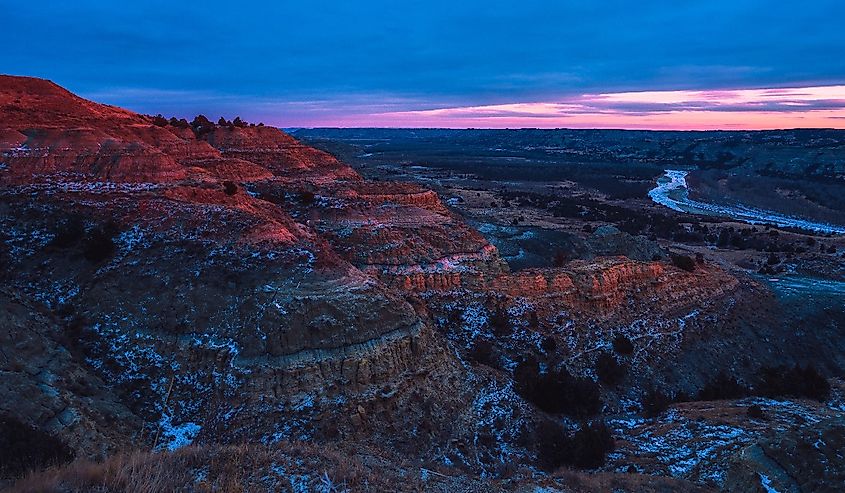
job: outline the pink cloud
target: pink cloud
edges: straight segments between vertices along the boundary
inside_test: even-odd
[[[768,129],[822,127],[845,128],[845,85],[790,88],[775,88],[699,91],[655,91],[591,94],[565,98],[558,101],[502,104],[481,106],[451,107],[434,109],[339,115],[316,125],[388,127],[449,127],[454,128],[477,127],[493,128],[536,127],[663,129],[696,130],[723,129]]]

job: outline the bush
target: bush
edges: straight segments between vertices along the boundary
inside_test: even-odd
[[[20,477],[29,471],[69,462],[74,458],[74,451],[59,439],[45,433],[21,422],[12,416],[2,413],[0,417],[0,477]]]
[[[607,454],[615,449],[615,444],[608,428],[604,422],[595,422],[588,425],[582,425],[581,429],[575,433],[571,440],[572,445],[570,454],[569,463],[577,467],[587,469],[594,469],[603,465]]]
[[[539,319],[539,318],[536,311],[532,311],[529,316],[528,327],[536,331],[538,329],[540,324]]]
[[[766,419],[766,415],[762,409],[759,405],[752,405],[748,407],[746,412],[748,417],[752,419],[762,420]]]
[[[499,337],[504,337],[510,335],[512,331],[510,316],[504,305],[500,303],[495,308],[493,313],[490,318],[489,322],[495,335]]]
[[[183,118],[181,119],[176,119],[175,117],[171,117],[169,121],[170,125],[177,128],[181,128],[185,129],[190,127],[190,125],[187,120]]]
[[[691,257],[684,255],[672,254],[670,255],[672,264],[679,268],[688,272],[693,272],[696,266],[695,261]]]
[[[715,378],[706,384],[698,394],[697,400],[707,401],[714,400],[724,400],[741,398],[749,395],[749,389],[742,385],[735,379],[726,375],[724,372],[720,372]]]
[[[152,116],[152,121],[153,125],[160,127],[164,127],[168,125],[168,120],[165,118],[160,114],[157,115],[153,117]]]
[[[601,382],[610,386],[614,386],[623,380],[627,373],[627,368],[622,364],[620,364],[612,354],[607,352],[603,352],[597,357],[595,370],[598,377]]]
[[[544,373],[540,372],[538,362],[531,357],[519,363],[514,371],[515,389],[522,397],[538,406],[542,410],[551,413],[559,413],[578,418],[584,418],[594,415],[600,411],[602,406],[599,386],[592,380],[571,375],[565,368],[556,369],[550,369]]]
[[[829,398],[831,389],[826,379],[811,365],[803,367],[797,365],[791,368],[785,366],[765,367],[760,370],[759,382],[755,389],[760,395],[771,397],[779,397],[786,396],[811,398],[823,402]]]
[[[634,351],[634,347],[632,341],[627,337],[623,335],[618,335],[612,342],[613,348],[616,353],[622,355],[631,355]]]
[[[557,348],[557,343],[555,339],[550,336],[546,336],[542,341],[540,345],[541,349],[548,354],[553,353]]]
[[[537,443],[537,452],[539,464],[542,469],[550,472],[555,470],[565,463],[570,452],[570,447],[569,438],[564,428],[559,422],[551,420],[544,420],[539,424],[535,430],[534,443]]]
[[[86,240],[83,252],[85,258],[94,263],[101,262],[110,258],[114,255],[116,248],[113,238],[117,232],[117,228],[114,224],[110,223],[90,231]]]
[[[302,204],[306,206],[312,205],[315,201],[315,194],[310,191],[304,190],[299,193],[299,199]]]
[[[495,367],[496,357],[494,345],[491,342],[484,339],[477,339],[469,351],[468,355],[470,359],[487,366]]]
[[[238,188],[236,184],[231,181],[223,181],[224,191],[226,195],[231,196],[235,194],[237,192]]]
[[[84,235],[85,231],[84,225],[82,220],[79,216],[74,216],[62,222],[59,226],[53,239],[51,244],[58,248],[67,248],[73,246],[79,242]]]
[[[215,130],[215,125],[206,117],[201,114],[196,116],[190,125],[196,137],[200,138],[210,133]]]
[[[553,260],[553,265],[556,267],[563,267],[568,262],[570,257],[568,253],[564,251],[560,250],[555,253]]]
[[[656,417],[666,410],[672,401],[671,397],[659,389],[653,387],[646,390],[642,400],[643,412],[643,416],[650,418]]]
[[[579,430],[570,437],[560,423],[551,420],[547,420],[540,423],[535,431],[535,439],[540,467],[547,471],[551,472],[564,465],[568,465],[585,469],[592,469],[604,465],[606,454],[614,450],[615,444],[608,428],[602,421],[590,424],[584,423]]]

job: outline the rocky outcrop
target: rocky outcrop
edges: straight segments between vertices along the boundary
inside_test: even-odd
[[[54,181],[141,183],[166,183],[186,179],[190,173],[170,156],[158,149],[138,141],[127,142],[98,129],[81,128],[72,130],[58,129],[21,129],[20,132],[26,136],[26,140],[12,147],[0,148],[0,155],[5,168],[0,176],[1,183],[18,185]]]
[[[845,435],[845,416],[838,410],[813,401],[757,398],[736,400],[692,402],[675,405],[658,419],[610,421],[617,435],[617,449],[606,469],[629,468],[641,473],[679,478],[731,492],[798,492],[837,491],[845,478],[841,458],[841,452]]]
[[[277,129],[265,127],[216,127],[198,138],[192,130],[170,125],[156,126],[150,118],[83,100],[47,81],[0,76],[0,191],[4,237],[4,261],[9,260],[9,288],[26,300],[56,314],[58,326],[78,326],[83,364],[137,416],[131,430],[118,436],[149,441],[183,422],[202,427],[239,408],[261,414],[310,396],[345,399],[402,383],[404,373],[424,372],[433,365],[448,369],[450,355],[431,341],[432,332],[402,298],[340,256],[321,235],[319,217],[329,197],[356,202],[362,215],[384,207],[388,196],[362,185],[358,174],[329,155],[303,145]],[[435,207],[438,215],[447,213],[432,192],[418,190],[402,193],[396,185],[396,208]],[[230,435],[264,437],[268,428],[252,429],[232,422]],[[8,396],[37,381],[30,377],[3,392]],[[289,199],[308,190],[319,198],[313,203]],[[265,200],[258,189],[277,190],[279,200]],[[113,447],[119,442],[106,437],[90,438]],[[43,427],[54,417],[46,415],[33,423]],[[41,349],[45,355],[60,350],[55,344]],[[402,212],[390,211],[387,215],[398,218]],[[34,367],[49,365],[35,359]]]
[[[82,454],[94,455],[129,442],[165,449],[196,441],[275,441],[321,434],[354,436],[366,428],[369,443],[387,443],[396,450],[444,461],[443,445],[460,436],[462,446],[449,459],[483,471],[527,452],[517,444],[535,412],[500,375],[472,374],[433,326],[445,302],[476,303],[479,319],[490,302],[531,306],[546,322],[564,310],[601,317],[638,310],[675,310],[730,291],[737,281],[713,266],[700,266],[691,274],[663,263],[615,257],[569,263],[562,268],[511,272],[493,245],[444,204],[434,192],[415,185],[366,181],[348,166],[272,127],[235,125],[187,128],[78,98],[46,81],[0,76],[0,261],[9,298],[17,300],[9,338],[0,340],[4,349],[23,339],[33,346],[27,360],[6,357],[13,383],[0,389],[15,400],[24,392],[34,392],[37,410],[2,408],[12,413],[32,413],[28,422],[79,442]],[[81,395],[54,375],[67,374],[98,388],[93,395]],[[122,424],[102,432],[104,419],[120,419]],[[31,323],[42,326],[31,340],[25,333]],[[536,347],[534,333],[522,341]],[[367,425],[369,410],[379,417]],[[60,335],[73,329],[71,341]]]
[[[624,232],[613,226],[605,225],[599,227],[585,240],[590,252],[598,256],[624,256],[633,260],[644,261],[652,261],[667,258],[666,252],[655,242],[650,240],[643,236],[634,236]]]
[[[261,165],[278,177],[286,177],[300,182],[327,183],[337,180],[360,180],[360,176],[348,166],[340,162],[331,155],[300,143],[299,141],[275,128],[261,126],[247,127],[230,126],[232,127],[217,127],[204,137],[209,143],[221,152],[223,156],[237,158]]]
[[[0,293],[0,394],[0,414],[11,414],[27,424],[57,437],[77,451],[77,455],[102,457],[130,444],[129,437],[141,426],[141,422],[86,364],[75,339],[78,326],[62,327],[50,314],[3,289]]]
[[[845,419],[841,417],[831,418],[788,432],[765,438],[741,450],[732,461],[727,476],[724,487],[725,491],[736,492],[832,492],[840,490],[845,481],[845,465],[842,460],[842,451],[845,447]]]

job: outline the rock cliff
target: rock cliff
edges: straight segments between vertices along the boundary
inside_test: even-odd
[[[0,349],[29,348],[3,360],[0,370],[11,375],[0,388],[5,396],[35,395],[36,411],[17,407],[13,398],[0,401],[0,410],[79,445],[79,454],[93,457],[131,442],[159,448],[176,448],[187,443],[353,437],[420,457],[445,457],[468,469],[488,471],[512,459],[530,460],[521,435],[537,415],[502,375],[472,371],[456,348],[474,341],[443,338],[437,322],[459,306],[468,331],[470,316],[504,304],[517,320],[532,311],[547,325],[557,318],[631,320],[644,313],[676,315],[708,300],[724,298],[740,285],[736,279],[711,264],[686,273],[664,262],[643,262],[617,257],[571,262],[561,268],[511,272],[493,245],[442,202],[435,192],[411,184],[368,181],[333,156],[304,145],[275,127],[230,125],[199,128],[170,123],[79,98],[48,81],[0,75],[0,262],[4,266],[2,302],[9,315],[0,334]],[[519,338],[535,347],[537,335],[528,330]]]
[[[403,373],[425,372],[429,367],[450,368],[448,353],[430,341],[432,334],[410,305],[379,282],[343,259],[300,212],[313,204],[288,204],[306,190],[354,191],[361,177],[331,156],[302,145],[279,130],[266,127],[216,127],[204,136],[178,126],[157,126],[148,117],[83,100],[47,81],[14,77],[0,77],[0,124],[3,137],[0,149],[4,246],[8,287],[19,296],[57,315],[59,325],[77,327],[69,343],[79,347],[80,365],[107,380],[117,397],[131,409],[143,439],[163,442],[179,429],[198,430],[236,409],[262,412],[319,398],[345,400],[400,381]],[[57,404],[54,416],[20,413],[38,427],[70,411]],[[246,423],[232,420],[232,435],[266,436],[268,429],[249,429]],[[282,203],[264,200],[252,187],[276,190]],[[68,431],[63,433],[69,441],[81,442]],[[15,412],[9,400],[2,410]],[[362,199],[370,206],[382,199]]]

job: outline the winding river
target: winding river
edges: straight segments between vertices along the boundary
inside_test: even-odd
[[[655,202],[680,212],[726,217],[751,224],[766,224],[781,227],[791,227],[825,233],[845,234],[845,227],[826,223],[815,222],[774,212],[757,209],[741,205],[730,206],[702,202],[690,199],[686,181],[687,171],[679,170],[666,170],[665,175],[657,180],[657,186],[648,193],[651,199]]]

